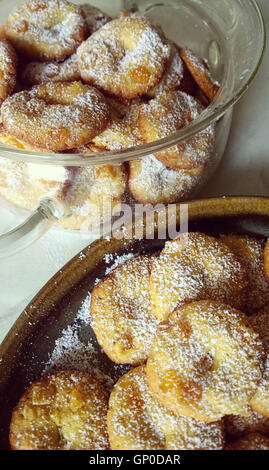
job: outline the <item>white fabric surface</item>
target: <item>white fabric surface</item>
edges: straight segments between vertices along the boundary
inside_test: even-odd
[[[235,107],[231,135],[221,165],[209,184],[202,192],[200,196],[239,195],[269,195],[269,146],[268,142],[269,102],[269,55],[267,50],[263,64],[253,84],[241,100]],[[0,341],[2,340],[13,323],[29,302],[45,283],[68,261],[91,241],[78,233],[70,233],[53,229],[39,241],[24,251],[12,257],[0,261]],[[7,229],[14,225],[14,217],[6,210],[0,208],[0,221]],[[269,0],[258,0],[265,18],[267,30],[269,36]]]

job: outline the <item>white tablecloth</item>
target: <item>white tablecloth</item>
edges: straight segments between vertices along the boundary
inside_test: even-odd
[[[202,196],[237,195],[269,195],[269,142],[268,138],[269,106],[269,55],[267,51],[263,64],[253,84],[239,103],[235,106],[232,129],[228,145],[221,164],[216,174],[201,194]],[[45,237],[24,251],[12,257],[0,261],[0,342],[18,316],[33,297],[48,280],[72,257],[91,241],[78,233],[70,233],[52,229]],[[8,229],[14,222],[11,215],[7,210],[0,209],[0,222]],[[258,0],[265,18],[267,30],[269,36],[269,0]]]

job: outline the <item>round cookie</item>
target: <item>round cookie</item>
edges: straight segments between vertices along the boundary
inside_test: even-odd
[[[210,101],[212,102],[220,88],[218,83],[214,81],[210,73],[208,65],[205,60],[203,60],[196,56],[192,50],[188,48],[184,48],[186,49],[181,49],[181,57],[192,76],[200,88]]]
[[[249,320],[254,330],[259,334],[263,344],[266,354],[266,358],[265,367],[262,379],[255,394],[250,403],[252,408],[257,412],[268,418],[269,418],[269,305],[268,305],[262,309],[262,310],[251,316]]]
[[[143,204],[170,204],[180,202],[186,200],[198,186],[202,184],[207,175],[208,166],[203,166],[187,170],[177,170],[167,167],[160,161],[156,159],[154,155],[150,155],[138,160],[133,160],[129,162],[129,191],[136,200]]]
[[[144,366],[140,366],[125,374],[116,384],[111,394],[109,402],[108,421],[108,428],[110,443],[113,450],[221,450],[224,445],[224,439],[223,426],[221,422],[212,423],[208,424],[199,422],[190,418],[178,416],[162,406],[153,396],[148,387]]]
[[[6,20],[5,27],[6,36],[18,51],[33,60],[43,61],[62,60],[74,53],[79,45],[84,40],[86,33],[86,24],[79,7],[65,0],[29,0],[23,4],[16,6],[9,15]]]
[[[212,299],[220,301],[240,310],[244,310],[246,298],[246,290],[248,285],[246,269],[240,262],[234,253],[219,239],[200,233],[188,233],[187,237],[177,239],[167,242],[159,257],[154,259],[152,269],[150,281],[150,289],[153,311],[160,322],[164,319],[176,308],[184,303],[199,300]]]
[[[231,443],[226,446],[225,450],[243,450],[241,451],[257,450],[261,451],[262,450],[269,450],[269,437],[263,435],[258,433],[251,433]]]
[[[152,258],[148,256],[141,256],[131,260],[116,268],[99,282],[92,292],[90,309],[92,321],[92,326],[97,338],[98,342],[110,359],[117,363],[124,363],[136,365],[141,364],[147,359],[152,340],[154,336],[157,326],[157,322],[150,305],[149,284],[149,279],[152,262]]]
[[[264,354],[263,347],[258,335],[251,327],[245,315],[241,312],[219,302],[213,301],[201,301],[188,304],[176,310],[168,317],[167,321],[160,324],[153,341],[146,367],[147,376],[150,389],[159,401],[174,412],[181,415],[191,417],[200,421],[211,422],[221,419],[224,415],[231,414],[244,416],[248,414],[248,405],[255,392],[262,375]]]
[[[50,62],[46,63],[38,62],[31,62],[27,64],[23,71],[22,76],[22,80],[29,85],[35,85],[43,83],[59,81],[62,82],[66,82],[80,80],[80,75],[77,62],[76,54],[74,54],[62,62]]]
[[[247,298],[245,312],[251,314],[259,310],[269,303],[269,280],[266,278],[264,270],[264,242],[262,241],[246,235],[242,236],[238,235],[228,235],[223,237],[222,236],[222,241],[228,245],[235,253],[243,264],[245,264],[247,271],[249,287],[247,293]]]
[[[33,383],[21,398],[12,414],[9,437],[11,448],[15,450],[84,450],[104,450],[109,448],[106,423],[108,396],[102,385],[85,372],[71,371],[51,372]]]
[[[2,103],[13,90],[16,84],[17,68],[17,56],[15,51],[12,46],[6,39],[2,38],[0,41],[0,107]]]
[[[19,92],[6,99],[1,108],[1,113],[4,129],[7,133],[16,138],[41,148],[45,148],[50,151],[58,151],[75,148],[88,143],[99,133],[103,131],[109,122],[110,114],[109,106],[101,93],[94,88],[77,81],[68,83],[52,82],[35,86],[28,91]]]
[[[156,85],[162,75],[170,54],[170,47],[167,42],[158,30],[144,17],[137,14],[122,16],[108,23],[92,35],[77,50],[79,68],[84,81],[96,86],[109,94],[125,98],[134,98],[143,95]]]
[[[201,114],[204,108],[196,99],[185,93],[180,91],[167,91],[165,90],[154,99],[140,107],[139,114],[139,129],[142,137],[145,143],[153,142],[168,137],[177,131],[187,126]],[[215,125],[213,124],[206,129],[196,134],[192,137],[170,148],[155,153],[156,158],[160,160],[165,165],[177,169],[190,169],[200,167],[209,162],[211,158],[215,142]]]

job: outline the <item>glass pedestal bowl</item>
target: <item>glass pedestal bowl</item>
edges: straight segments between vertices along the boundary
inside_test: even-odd
[[[25,247],[41,236],[55,223],[65,229],[93,232],[96,228],[122,211],[123,204],[133,207],[136,203],[152,205],[159,204],[177,203],[194,197],[212,176],[223,155],[230,129],[233,106],[248,88],[259,69],[265,47],[265,33],[261,14],[254,0],[167,0],[158,3],[153,0],[121,1],[97,0],[90,3],[115,17],[120,10],[137,11],[147,15],[160,25],[168,38],[183,47],[189,47],[199,56],[207,60],[212,75],[220,84],[219,92],[202,114],[189,125],[166,138],[147,144],[125,150],[84,154],[74,153],[37,153],[30,149],[14,148],[9,142],[0,144],[0,204],[6,204],[15,212],[21,208],[30,211],[27,220],[10,232],[2,234],[0,224],[0,256],[7,256]],[[216,138],[210,161],[199,175],[186,175],[183,169],[179,174],[155,160],[154,154],[182,142],[198,134],[212,124],[216,125]],[[2,23],[14,6],[23,2],[19,0],[1,0],[0,5],[0,14]],[[144,189],[144,198],[136,197],[138,187]],[[131,181],[132,170],[138,165],[140,170]]]

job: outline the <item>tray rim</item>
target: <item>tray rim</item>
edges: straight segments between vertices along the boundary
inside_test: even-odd
[[[47,317],[54,305],[58,303],[69,291],[77,285],[90,270],[97,266],[98,262],[94,265],[94,261],[91,262],[91,258],[107,253],[115,253],[124,247],[124,243],[131,247],[138,240],[133,238],[122,241],[112,237],[108,240],[104,236],[88,245],[76,255],[57,272],[38,292],[19,316],[9,331],[0,345],[0,392],[6,385],[11,376],[15,356],[18,356],[25,341],[38,327],[43,318]],[[269,197],[265,196],[222,196],[183,202],[188,205],[189,217],[189,221],[193,221],[203,219],[209,217],[220,217],[258,215],[265,216],[269,216]],[[177,210],[177,221],[180,222],[180,207],[182,203],[176,204]],[[55,286],[61,284],[61,289],[55,289]],[[38,310],[38,314],[37,319],[35,314]],[[155,221],[154,230],[157,226]],[[94,253],[94,257],[90,256]]]

